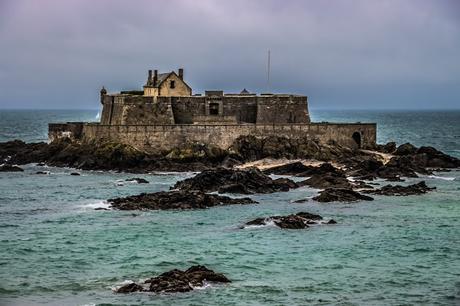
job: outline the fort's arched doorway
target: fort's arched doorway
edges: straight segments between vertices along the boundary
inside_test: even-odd
[[[358,132],[354,132],[352,136],[353,140],[354,140],[358,147],[359,148],[361,148],[361,134]]]

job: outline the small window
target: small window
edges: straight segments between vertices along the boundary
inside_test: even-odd
[[[173,80],[171,81],[170,82],[170,88],[173,89],[175,88],[175,81]]]
[[[219,104],[217,103],[210,103],[209,106],[209,114],[212,115],[219,115]]]

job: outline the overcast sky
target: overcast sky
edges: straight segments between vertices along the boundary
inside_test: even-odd
[[[228,92],[241,91],[244,87],[253,92],[267,92],[267,49],[271,50],[271,67],[272,92],[307,94],[312,108],[404,108],[409,109],[432,108],[460,108],[460,0],[318,0],[314,1],[278,0],[169,0],[165,1],[43,0],[0,0],[0,108],[99,108],[99,90],[103,84],[110,91],[143,88],[148,69],[158,69],[163,72],[185,67],[185,79],[197,94],[207,89],[222,89]]]

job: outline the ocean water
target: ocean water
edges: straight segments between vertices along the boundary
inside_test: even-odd
[[[26,165],[24,173],[0,173],[0,305],[318,305],[460,305],[460,171],[440,172],[430,176],[407,180],[404,185],[424,179],[428,185],[437,187],[437,191],[421,196],[397,197],[376,196],[372,202],[318,204],[311,201],[297,205],[293,200],[314,196],[317,190],[306,187],[288,192],[253,196],[261,204],[212,208],[208,210],[131,212],[111,211],[95,211],[95,207],[106,207],[106,198],[166,190],[176,181],[194,175],[190,173],[158,173],[138,176],[124,173],[81,171],[82,176],[69,176],[76,169],[45,167]],[[417,145],[432,145],[453,155],[460,156],[460,112],[364,112],[312,111],[314,121],[375,121],[379,124],[378,141],[409,141]],[[112,289],[129,280],[138,281],[174,268],[184,269],[195,264],[203,264],[228,276],[233,282],[186,293],[157,295],[145,293],[122,295],[113,293]],[[20,138],[29,141],[46,140],[46,124],[50,121],[96,120],[97,111],[0,111],[0,141]],[[315,226],[305,230],[286,230],[270,227],[239,229],[240,225],[256,217],[299,212],[307,211],[338,220],[338,225]],[[151,184],[128,183],[123,180],[134,176],[146,178]],[[35,175],[38,170],[50,171],[50,175]]]

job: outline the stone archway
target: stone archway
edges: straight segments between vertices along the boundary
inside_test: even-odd
[[[361,148],[362,144],[361,133],[357,132],[354,132],[352,135],[353,140],[354,140],[358,147],[359,148]]]

